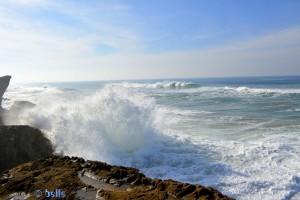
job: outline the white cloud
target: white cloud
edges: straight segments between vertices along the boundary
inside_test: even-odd
[[[193,50],[149,54],[143,53],[144,42],[132,27],[125,27],[115,22],[91,19],[88,10],[71,7],[67,7],[60,5],[51,5],[49,9],[57,9],[62,13],[68,15],[92,29],[85,34],[74,37],[72,31],[82,31],[72,27],[63,27],[63,25],[48,26],[47,21],[45,24],[33,22],[27,19],[22,19],[13,12],[0,5],[0,65],[1,73],[12,74],[15,80],[30,81],[61,81],[84,80],[115,79],[150,78],[187,77],[257,75],[277,75],[300,74],[300,27],[295,27],[233,43],[209,49]],[[95,49],[96,44],[109,46],[119,51],[113,53],[100,55]],[[127,13],[131,8],[124,5],[115,5],[112,9]],[[41,5],[39,1],[15,1],[20,5]]]
[[[88,80],[111,79],[165,78],[172,77],[197,77],[220,76],[287,75],[291,75],[300,74],[300,47],[298,43],[296,33],[300,30],[296,29],[290,29],[285,31],[264,36],[222,47],[206,50],[200,50],[177,52],[170,52],[158,54],[128,53],[118,53],[101,56],[95,54],[91,48],[90,44],[95,39],[91,38],[83,38],[76,40],[62,39],[48,36],[44,37],[32,34],[28,34],[8,45],[15,48],[11,53],[10,61],[5,65],[1,65],[13,69],[17,69],[22,68],[32,70],[31,74],[39,74],[35,78],[36,81]],[[26,50],[26,53],[22,52],[16,53],[18,48]],[[18,56],[13,59],[13,55]],[[1,55],[6,52],[2,51]]]
[[[283,30],[273,33],[253,38],[240,42],[239,42],[228,47],[226,47],[226,50],[257,50],[264,49],[285,48],[289,48],[297,46],[299,47],[300,45],[300,27],[294,27],[292,28]]]

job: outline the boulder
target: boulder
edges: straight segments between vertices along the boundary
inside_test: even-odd
[[[33,128],[29,126],[17,125],[12,126],[0,126],[0,172],[5,170],[16,166],[22,163],[30,161],[41,158],[46,156],[53,155],[53,148],[50,141],[44,135],[40,130]]]

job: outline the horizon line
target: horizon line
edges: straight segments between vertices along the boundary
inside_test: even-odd
[[[161,80],[168,81],[176,80],[191,79],[222,79],[229,78],[227,79],[234,78],[270,78],[275,77],[273,78],[286,77],[299,77],[300,79],[300,74],[298,75],[260,75],[240,76],[217,76],[197,77],[183,77],[163,78],[144,78],[122,79],[112,79],[92,80],[84,80],[64,81],[46,81],[22,82],[17,82],[11,81],[13,85],[14,84],[25,84],[44,83],[63,83],[90,82],[101,82],[120,81],[148,81],[146,80],[153,81],[157,80],[159,81],[163,81]],[[8,75],[12,77],[12,81],[13,80],[13,76],[12,75]]]

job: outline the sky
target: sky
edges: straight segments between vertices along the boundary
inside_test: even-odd
[[[42,0],[0,0],[0,76],[9,74],[13,76],[13,81],[18,82],[86,81],[95,80],[159,79],[209,77],[266,76],[300,75],[300,1],[294,0],[272,0],[266,1],[254,0],[144,0]]]

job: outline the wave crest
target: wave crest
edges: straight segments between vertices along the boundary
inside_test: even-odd
[[[300,94],[300,89],[282,89],[276,88],[272,89],[264,88],[255,88],[243,87],[239,87],[234,90],[240,93],[257,94],[271,94],[269,95],[284,94]]]
[[[187,82],[171,81],[162,81],[164,82],[148,83],[139,83],[123,82],[119,84],[113,84],[116,85],[128,88],[147,88],[151,89],[162,88],[187,88],[196,87],[196,84],[195,84],[191,82]]]

